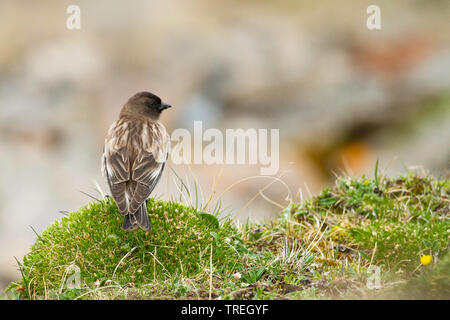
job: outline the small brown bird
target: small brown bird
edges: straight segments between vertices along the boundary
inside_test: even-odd
[[[128,232],[139,227],[146,231],[151,231],[151,225],[147,214],[146,203],[162,174],[167,159],[170,140],[165,128],[159,120],[161,112],[171,106],[162,102],[160,98],[150,92],[139,92],[130,98],[121,110],[118,120],[113,123],[106,137],[102,161],[102,171],[107,180],[112,195],[121,214],[125,216],[122,228]]]

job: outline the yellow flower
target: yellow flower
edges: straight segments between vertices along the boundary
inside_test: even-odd
[[[425,255],[420,258],[420,261],[422,265],[427,265],[431,263],[432,261],[432,256],[430,255]]]

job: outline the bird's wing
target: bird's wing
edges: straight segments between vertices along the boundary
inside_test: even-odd
[[[128,211],[128,204],[126,194],[126,182],[130,180],[130,162],[127,150],[127,144],[129,133],[127,129],[127,122],[118,120],[111,127],[106,138],[103,156],[103,161],[102,165],[104,174],[107,180],[112,195],[121,214],[125,215]]]
[[[151,193],[157,184],[162,174],[167,159],[170,140],[164,126],[159,122],[153,122],[144,123],[141,130],[140,135],[136,140],[140,143],[139,150],[140,150],[132,165],[131,179],[137,183],[134,193],[129,205],[129,213],[135,213],[145,201],[149,198]]]

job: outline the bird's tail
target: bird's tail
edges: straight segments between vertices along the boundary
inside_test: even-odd
[[[146,203],[144,202],[138,210],[133,214],[127,214],[125,217],[124,222],[122,228],[127,231],[131,231],[136,229],[139,227],[143,230],[149,232],[151,229],[151,225],[148,216],[147,212]]]
[[[138,227],[137,223],[136,223],[134,215],[130,214],[126,214],[124,220],[122,227],[123,230],[127,231],[131,231],[137,229]]]

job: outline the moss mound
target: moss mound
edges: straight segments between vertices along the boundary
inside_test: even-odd
[[[78,211],[72,213],[51,225],[39,236],[33,245],[30,253],[25,256],[21,267],[25,284],[23,291],[31,297],[58,296],[65,292],[73,298],[82,292],[106,285],[129,286],[138,287],[156,280],[160,281],[175,277],[193,277],[204,272],[212,263],[216,268],[216,272],[232,269],[238,260],[235,254],[232,241],[236,241],[236,231],[228,219],[219,225],[216,217],[176,203],[150,200],[148,204],[148,209],[153,229],[149,234],[141,230],[128,233],[121,229],[122,220],[113,201],[109,200],[90,204]],[[67,290],[65,283],[77,268],[80,272],[80,290]]]

